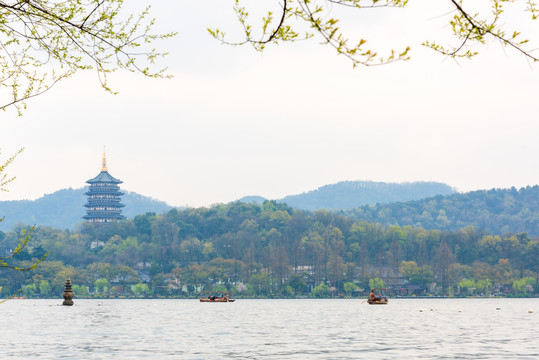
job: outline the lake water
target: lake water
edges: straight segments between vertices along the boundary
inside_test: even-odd
[[[7,359],[213,359],[484,359],[539,359],[539,299],[392,299],[387,306],[371,306],[359,300],[239,300],[233,303],[201,303],[196,300],[76,300],[73,307],[61,306],[60,300],[12,300],[0,305],[0,359]]]

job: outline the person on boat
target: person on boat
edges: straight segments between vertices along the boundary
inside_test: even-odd
[[[369,300],[370,302],[379,301],[382,299],[381,294],[380,294],[377,296],[375,295],[374,290],[372,290],[369,296]]]

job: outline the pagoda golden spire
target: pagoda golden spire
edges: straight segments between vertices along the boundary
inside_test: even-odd
[[[104,150],[102,163],[102,167],[101,171],[103,172],[104,171],[108,171],[106,165],[106,149],[104,145]]]

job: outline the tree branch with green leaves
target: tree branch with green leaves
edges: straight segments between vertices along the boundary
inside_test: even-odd
[[[21,254],[31,240],[31,236],[34,230],[35,226],[29,229],[22,229],[21,237],[16,247],[8,256],[0,257],[0,269],[6,268],[18,271],[29,271],[36,268],[36,266],[47,258],[48,253],[45,254],[28,266],[21,267],[14,264],[17,255]],[[5,161],[0,166],[0,191],[7,192],[6,185],[15,179],[15,177],[9,177],[5,172],[6,168],[13,162],[17,155],[21,153],[25,148],[21,148],[19,151]],[[4,220],[5,216],[0,218],[0,223]],[[16,294],[6,299],[6,300],[16,295]]]
[[[149,17],[149,6],[137,14],[124,14],[124,0],[67,0],[63,1],[47,0],[0,0],[0,95],[9,94],[10,100],[0,102],[0,109],[4,110],[10,107],[15,107],[19,113],[26,107],[26,100],[44,93],[57,83],[83,70],[94,69],[97,73],[101,85],[105,90],[114,93],[108,83],[107,74],[120,69],[140,73],[147,77],[162,78],[169,77],[165,68],[156,68],[156,60],[167,55],[153,48],[154,41],[173,37],[176,33],[158,34],[153,31],[155,20]]]
[[[278,4],[279,13],[276,17],[273,11],[268,11],[266,16],[262,17],[258,25],[253,25],[252,17],[242,0],[234,0],[234,11],[243,29],[244,39],[237,42],[230,42],[221,29],[208,29],[211,35],[223,43],[231,45],[251,44],[257,51],[263,51],[267,45],[304,40],[317,37],[322,39],[322,43],[331,46],[340,55],[347,57],[355,67],[359,65],[369,66],[385,64],[410,59],[410,45],[399,51],[390,50],[388,54],[382,55],[366,45],[367,39],[363,38],[353,44],[339,26],[340,17],[334,15],[338,9],[348,8],[350,12],[371,9],[381,12],[383,8],[403,8],[409,5],[408,0],[287,0],[275,1],[273,5]],[[536,49],[529,45],[529,39],[523,37],[519,30],[511,28],[511,20],[505,11],[510,7],[520,13],[527,13],[533,22],[539,17],[539,8],[533,0],[485,0],[478,2],[459,0],[446,0],[446,4],[452,10],[447,14],[452,37],[457,40],[457,45],[442,45],[435,41],[427,40],[421,44],[451,58],[471,58],[479,53],[475,46],[485,44],[488,38],[499,42],[505,47],[512,48],[529,60],[535,62],[539,60]],[[298,29],[306,27],[308,31],[302,32]],[[514,27],[519,27],[518,22]]]
[[[22,252],[25,248],[31,239],[31,236],[34,230],[35,226],[29,229],[31,230],[23,229],[21,234],[21,238],[15,249],[13,250],[9,256],[5,257],[0,257],[0,268],[7,268],[18,271],[28,271],[34,269],[40,263],[46,259],[48,255],[48,252],[29,266],[25,267],[20,267],[9,263],[9,260],[15,259],[15,256]],[[3,221],[3,217],[0,221]]]
[[[5,173],[5,169],[14,161],[17,155],[21,153],[24,149],[24,148],[19,149],[14,155],[7,159],[4,163],[0,165],[0,192],[6,192],[8,191],[6,187],[6,185],[13,181],[16,177],[10,177]]]
[[[481,44],[485,44],[487,39],[489,38],[499,41],[503,46],[511,48],[523,55],[528,59],[534,62],[539,61],[539,55],[534,54],[536,49],[525,48],[530,40],[522,37],[520,32],[515,29],[509,30],[505,17],[505,5],[521,5],[525,2],[526,6],[522,11],[529,12],[532,20],[536,20],[539,16],[539,9],[536,4],[530,0],[521,1],[515,0],[489,0],[490,6],[490,12],[483,13],[477,12],[473,13],[465,8],[464,0],[450,0],[450,2],[455,8],[453,16],[449,23],[451,27],[453,36],[460,42],[455,46],[446,46],[440,45],[433,41],[424,41],[424,45],[444,55],[454,58],[471,58],[479,53],[477,50],[472,49],[474,45]]]

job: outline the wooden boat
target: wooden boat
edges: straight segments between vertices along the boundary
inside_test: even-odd
[[[383,288],[373,288],[375,289],[371,289],[371,291],[376,291],[376,289],[379,293],[379,296],[372,300],[370,299],[367,300],[368,304],[373,305],[384,305],[388,303],[388,299],[387,297],[382,295],[382,291],[383,291],[387,290]]]
[[[234,302],[235,300],[229,298],[229,293],[231,292],[221,292],[205,291],[202,293],[206,293],[210,294],[207,298],[199,298],[200,303],[201,302]],[[212,296],[211,294],[219,294],[216,296]]]
[[[202,302],[234,302],[235,300],[236,299],[220,298],[215,298],[214,300],[207,298],[200,298],[199,301]]]
[[[388,303],[388,302],[387,298],[383,298],[379,300],[367,300],[368,304],[373,305],[384,305]]]

